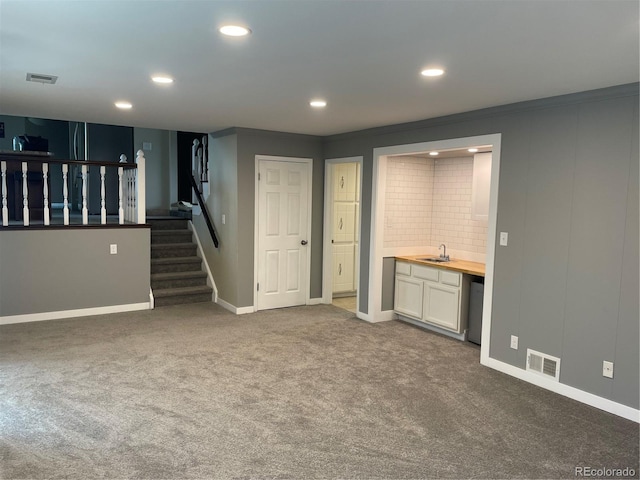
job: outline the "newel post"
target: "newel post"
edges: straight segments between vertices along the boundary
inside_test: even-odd
[[[137,169],[137,220],[137,224],[146,224],[146,186],[145,159],[143,150],[138,150],[136,159]]]

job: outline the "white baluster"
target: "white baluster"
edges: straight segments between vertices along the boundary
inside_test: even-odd
[[[43,178],[43,186],[44,208],[44,225],[46,226],[50,225],[50,215],[49,202],[48,179],[48,166],[47,162],[42,164]]]
[[[105,179],[106,169],[105,165],[100,167],[101,190],[101,224],[106,224],[106,212],[105,191]]]
[[[125,220],[126,222],[130,221],[130,170],[125,170],[124,173],[125,182],[124,183],[124,200],[125,204],[124,208],[125,214]]]
[[[137,189],[136,193],[137,197],[137,219],[134,220],[139,224],[146,224],[146,165],[146,161],[143,150],[138,150],[136,160],[137,167],[136,171],[137,179]]]
[[[29,217],[28,196],[28,185],[27,178],[28,166],[26,162],[22,162],[23,184],[23,220],[24,226],[29,226]]]
[[[7,172],[6,161],[2,161],[0,164],[0,168],[2,183],[2,226],[8,226],[8,216],[7,195],[7,191],[6,178]]]
[[[118,212],[119,216],[119,224],[124,224],[124,220],[123,197],[123,167],[118,167],[118,180],[119,190],[118,188],[119,208]]]
[[[82,175],[82,219],[83,225],[87,225],[88,223],[87,195],[87,165],[82,165],[81,169]]]
[[[129,210],[129,216],[128,220],[131,222],[135,222],[135,178],[134,176],[135,172],[132,168],[128,171],[129,177],[129,203],[130,201]]]
[[[68,173],[68,165],[63,163],[62,167],[63,181],[63,209],[64,225],[69,225],[69,214],[68,193],[68,179],[67,181]]]

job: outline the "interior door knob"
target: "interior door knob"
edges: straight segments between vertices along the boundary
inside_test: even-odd
[[[307,245],[308,242],[306,240],[302,240],[301,243],[302,246]]]

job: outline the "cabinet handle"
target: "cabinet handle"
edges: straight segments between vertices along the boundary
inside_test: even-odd
[[[339,223],[339,230],[342,230],[343,226],[343,220],[341,216]]]
[[[342,271],[342,266],[340,262],[338,270],[339,275],[341,275]]]
[[[340,187],[343,188],[344,188],[344,178],[342,175],[340,182]]]

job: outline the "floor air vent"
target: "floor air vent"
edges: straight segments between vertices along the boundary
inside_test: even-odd
[[[555,381],[559,381],[560,359],[552,356],[529,349],[527,349],[527,370],[546,377]]]

